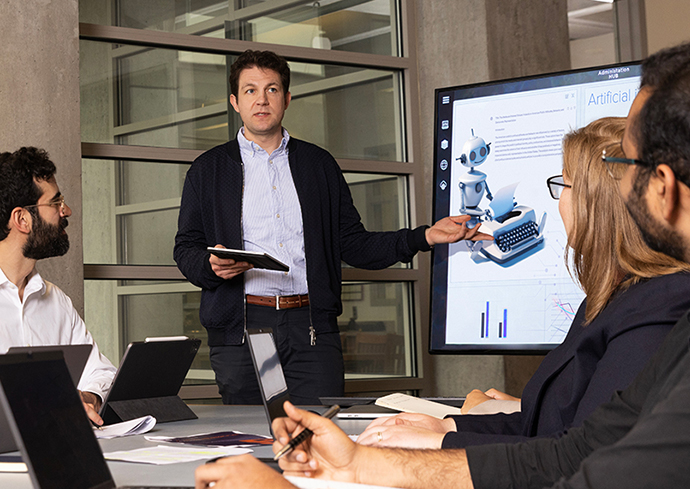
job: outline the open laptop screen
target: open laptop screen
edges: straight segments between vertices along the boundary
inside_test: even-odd
[[[41,488],[67,489],[110,488],[115,487],[111,475],[87,418],[80,399],[60,352],[28,353],[7,354],[0,356],[0,400],[14,432],[32,478],[34,487]]]
[[[270,426],[273,420],[278,417],[286,417],[282,404],[289,399],[288,389],[278,354],[270,328],[256,330],[247,330],[247,337],[263,400]]]

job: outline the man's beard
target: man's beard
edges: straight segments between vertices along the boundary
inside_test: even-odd
[[[646,200],[643,196],[647,185],[639,185],[636,181],[625,203],[628,210],[639,229],[646,244],[652,249],[684,262],[688,261],[681,236],[674,230],[666,228],[652,217],[647,206]]]
[[[41,218],[40,214],[36,213],[33,220],[33,227],[22,250],[25,257],[37,260],[64,255],[69,249],[69,240],[68,236],[64,230],[68,225],[67,218],[61,217],[58,225],[52,225],[48,223]]]

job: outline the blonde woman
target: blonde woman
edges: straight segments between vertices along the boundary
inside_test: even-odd
[[[625,124],[624,118],[603,118],[569,134],[564,138],[563,173],[547,180],[552,197],[559,200],[559,209],[568,237],[566,261],[572,274],[586,294],[564,342],[548,354],[522,393],[520,413],[455,416],[440,420],[422,415],[405,414],[374,421],[360,437],[359,443],[372,445],[429,448],[459,448],[479,444],[520,442],[536,436],[558,436],[570,427],[577,426],[599,405],[608,400],[615,391],[627,388],[676,322],[690,306],[690,265],[649,249],[628,212],[619,191],[617,182],[625,168],[607,168],[601,157],[603,149],[610,156],[623,156],[620,146]],[[492,389],[486,392],[474,391],[468,395],[465,410],[490,399],[511,399],[507,395]]]

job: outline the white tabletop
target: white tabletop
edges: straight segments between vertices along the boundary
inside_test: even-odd
[[[185,436],[195,434],[231,430],[270,436],[270,430],[263,406],[189,405],[200,419],[157,424],[147,435],[170,436]],[[109,461],[108,465],[115,481],[118,486],[136,485],[149,485],[194,486],[194,469],[205,461],[156,466],[156,465]],[[99,441],[102,451],[109,452],[156,446],[161,443],[148,442],[142,435],[125,437]],[[0,473],[0,488],[31,489],[32,485],[28,474]],[[370,420],[342,419],[334,420],[347,434],[358,434],[367,426]],[[270,458],[273,454],[270,446],[253,447],[253,455],[259,458]],[[318,412],[325,411],[326,407],[321,406],[312,408]]]

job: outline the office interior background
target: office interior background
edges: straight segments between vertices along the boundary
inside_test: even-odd
[[[5,0],[0,7],[1,62],[0,86],[0,152],[30,145],[46,148],[58,166],[57,180],[73,212],[68,230],[72,246],[66,256],[39,263],[41,273],[69,294],[104,353],[117,365],[128,343],[150,336],[185,335],[206,338],[198,318],[199,290],[184,280],[171,257],[183,180],[191,162],[203,151],[233,138],[242,123],[229,105],[228,68],[244,49],[270,49],[288,58],[292,72],[292,102],[283,123],[292,136],[318,144],[331,152],[340,164],[367,229],[392,230],[431,222],[433,88],[634,60],[687,39],[690,3],[684,0],[330,0],[311,2],[288,0]],[[420,254],[410,265],[400,264],[377,272],[343,267],[343,313],[339,319],[346,363],[346,391],[352,395],[405,391],[431,395],[463,395],[471,389],[495,387],[518,395],[542,357],[490,356],[433,356],[428,355],[429,254]],[[181,394],[185,399],[219,401],[205,347],[198,355]]]

